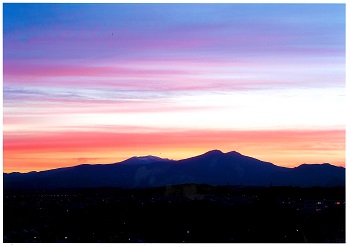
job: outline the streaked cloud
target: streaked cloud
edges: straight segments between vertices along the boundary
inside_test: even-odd
[[[29,132],[19,134],[15,132],[9,133],[4,137],[4,158],[13,164],[13,168],[7,166],[4,171],[10,171],[18,169],[26,156],[26,162],[31,164],[37,171],[50,168],[44,158],[52,159],[49,154],[54,154],[55,166],[68,166],[73,164],[67,162],[77,157],[93,157],[84,159],[84,163],[97,161],[107,163],[119,162],[133,155],[145,155],[150,154],[177,159],[186,158],[194,153],[199,154],[218,147],[223,151],[240,150],[241,153],[274,163],[281,166],[296,166],[307,162],[322,163],[326,159],[333,164],[344,166],[345,144],[345,131],[340,129],[330,130],[265,130],[243,131],[197,130],[184,131],[174,130],[158,132],[124,132],[78,131],[50,132],[38,133]],[[22,168],[22,172],[31,168],[26,168]],[[80,164],[76,160],[74,164]]]
[[[164,157],[171,158],[191,156],[211,149],[236,150],[255,157],[273,157],[279,165],[294,166],[301,162],[334,162],[341,165],[345,163],[343,132],[345,125],[345,4],[110,4],[14,4],[4,3],[4,54],[3,85],[4,107],[4,167],[8,170],[23,170],[38,169],[68,165],[80,158],[88,161],[109,162],[135,155],[157,154],[155,149],[160,148]],[[48,161],[48,157],[56,157],[58,161]],[[139,154],[142,145],[148,146]],[[293,135],[299,137],[294,142]],[[260,146],[266,147],[260,152]]]

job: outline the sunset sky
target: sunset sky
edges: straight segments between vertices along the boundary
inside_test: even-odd
[[[234,151],[282,166],[294,167],[304,163],[328,163],[345,167],[345,4],[3,4],[3,106],[4,172],[23,172],[44,170],[87,163],[114,163],[134,156],[151,155],[178,160],[219,148],[222,152]]]

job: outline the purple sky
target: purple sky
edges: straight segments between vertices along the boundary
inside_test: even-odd
[[[74,165],[72,159],[81,158],[88,160],[121,159],[129,155],[150,154],[158,155],[159,146],[148,144],[146,149],[136,145],[115,144],[120,152],[103,149],[103,140],[96,140],[96,150],[82,146],[80,151],[40,151],[40,144],[49,140],[61,147],[62,139],[50,139],[53,133],[63,136],[79,133],[83,136],[87,133],[127,134],[134,133],[154,133],[163,143],[162,155],[178,158],[204,151],[210,148],[228,151],[240,148],[239,152],[268,159],[284,166],[294,166],[298,164],[297,153],[304,152],[301,156],[305,162],[332,162],[339,165],[345,165],[345,139],[344,135],[345,125],[345,4],[3,4],[3,14],[4,80],[3,84],[4,106],[4,170],[38,170],[50,167],[43,162],[49,157],[56,156],[58,161],[51,166]],[[273,131],[288,131],[287,141],[297,131],[309,131],[313,133],[323,133],[318,139],[302,140],[294,148],[282,146],[280,139],[274,141],[268,152],[263,154],[255,151],[268,140],[257,139],[254,146],[241,136],[239,144],[232,139],[232,133],[251,131]],[[203,131],[208,134],[208,141],[200,140],[203,145],[191,144],[199,141],[195,139],[177,143],[165,142],[167,134],[188,133],[192,131]],[[325,155],[331,160],[317,160],[322,150],[313,150],[323,139],[328,147]],[[216,144],[209,136],[218,131],[226,133]],[[15,148],[27,142],[38,144],[37,148]],[[306,146],[300,145],[304,141],[310,144]]]

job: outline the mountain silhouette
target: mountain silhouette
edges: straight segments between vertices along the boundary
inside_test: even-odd
[[[304,164],[294,168],[290,168],[280,167],[268,162],[261,161],[251,157],[243,155],[235,151],[224,153],[219,150],[213,150],[201,155],[177,161],[151,156],[132,157],[124,161],[112,164],[96,164],[94,165],[86,164],[65,168],[61,168],[38,172],[20,173],[4,173],[4,189],[11,188],[81,188],[104,187],[137,188],[142,188],[194,183],[198,184],[219,185],[264,186],[293,186],[304,187],[321,186],[325,187],[336,186],[345,186],[345,168],[335,166],[328,164]]]

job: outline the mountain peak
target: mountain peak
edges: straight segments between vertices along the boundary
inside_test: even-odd
[[[213,150],[212,150],[205,153],[202,155],[212,155],[219,154],[223,154],[223,152],[219,150],[215,150],[217,149]]]
[[[159,157],[150,155],[146,156],[134,156],[128,159],[121,162],[123,164],[147,164],[157,162],[171,161],[168,159],[163,159]]]
[[[227,155],[238,156],[242,156],[242,154],[236,151],[231,151],[226,153]]]
[[[328,163],[323,163],[321,164],[302,164],[295,168],[304,168],[319,167],[337,167]]]
[[[211,150],[203,154],[204,155],[219,155],[223,154],[233,156],[242,156],[242,154],[236,151],[232,151],[225,153],[220,150],[216,149],[212,150]]]

